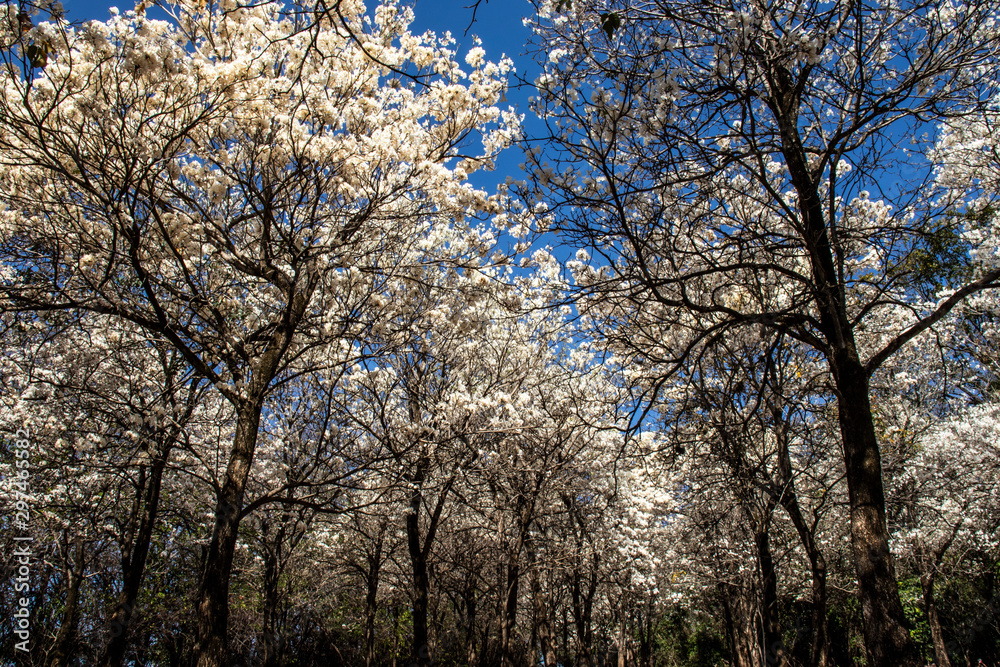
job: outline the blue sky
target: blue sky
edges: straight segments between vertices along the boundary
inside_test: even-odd
[[[537,68],[530,57],[524,55],[531,31],[523,25],[522,18],[534,10],[528,0],[484,0],[476,12],[474,24],[470,27],[473,0],[414,0],[415,25],[410,30],[417,32],[432,30],[440,34],[447,30],[451,31],[458,44],[458,52],[462,57],[473,45],[473,37],[478,35],[489,60],[497,60],[504,54],[514,61],[518,76],[530,82],[537,77]],[[476,174],[471,179],[477,186],[490,188],[501,182],[509,175],[516,179],[521,178],[518,165],[524,161],[522,152],[515,147],[505,152],[498,161],[497,168],[492,174]],[[512,77],[506,103],[525,116],[525,124],[530,126],[532,115],[528,107],[528,99],[535,91],[529,86],[518,86],[516,80]],[[374,5],[374,1],[368,0],[368,6]]]
[[[416,18],[414,31],[421,32],[428,29],[440,33],[450,30],[461,46],[460,53],[472,46],[472,35],[477,34],[483,41],[489,57],[494,60],[503,52],[515,59],[521,52],[529,33],[522,23],[523,16],[531,11],[531,4],[525,0],[508,1],[500,0],[483,1],[477,10],[475,23],[465,35],[473,16],[472,4],[474,0],[413,0]],[[108,8],[113,5],[122,10],[131,9],[132,3],[127,1],[75,0],[63,0],[67,18],[74,21],[97,19],[102,20],[108,18]],[[375,4],[373,0],[368,0],[367,5],[371,8]]]

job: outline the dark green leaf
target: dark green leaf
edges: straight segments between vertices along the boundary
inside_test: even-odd
[[[612,38],[615,32],[621,25],[621,17],[615,12],[606,12],[601,15],[601,25],[610,40]]]

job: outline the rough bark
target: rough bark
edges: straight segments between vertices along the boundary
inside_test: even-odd
[[[727,641],[730,651],[730,660],[733,667],[756,667],[753,658],[753,648],[754,642],[751,630],[751,617],[750,606],[746,598],[745,592],[731,584],[722,584],[720,587]]]
[[[881,460],[872,418],[866,373],[855,355],[844,354],[836,361],[835,377],[839,395],[839,412],[849,496],[852,547],[861,603],[866,647],[874,667],[915,667],[922,664],[908,631],[898,589],[893,560],[888,546],[889,537],[886,519]]]
[[[259,398],[241,406],[238,412],[236,431],[223,486],[218,493],[213,533],[208,549],[197,598],[197,639],[194,649],[197,667],[222,667],[228,663],[227,636],[229,609],[228,601],[230,580],[246,483],[249,475],[257,440],[263,400]]]
[[[246,486],[252,466],[264,401],[307,308],[318,281],[317,267],[311,262],[303,268],[304,281],[298,285],[277,271],[272,276],[285,294],[288,304],[264,349],[248,369],[244,364],[244,358],[234,357],[228,360],[231,368],[246,368],[244,388],[228,392],[236,410],[236,430],[222,486],[218,491],[214,525],[196,598],[197,638],[193,650],[196,667],[223,667],[229,663],[227,640],[229,609],[228,601],[230,580]]]

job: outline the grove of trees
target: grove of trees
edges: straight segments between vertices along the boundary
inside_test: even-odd
[[[5,3],[0,19],[0,488],[0,542],[10,556],[3,561],[3,664],[227,666],[409,665],[686,667],[1000,665],[1000,594],[1000,8],[987,0],[820,1],[538,0],[521,8],[533,33],[530,68],[412,27],[415,8],[400,0],[291,3],[179,0],[113,11],[109,21],[70,22],[60,4]],[[510,108],[505,96],[516,75],[535,68],[531,108]],[[499,154],[523,150],[518,173],[495,173]]]

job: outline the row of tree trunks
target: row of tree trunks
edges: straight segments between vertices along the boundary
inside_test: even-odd
[[[147,479],[145,466],[140,467],[139,476],[136,486],[131,523],[138,521],[139,525],[132,543],[124,548],[121,559],[123,584],[116,607],[109,620],[109,640],[100,662],[103,667],[122,667],[128,643],[128,634],[139,594],[152,539],[153,529],[156,521],[163,474],[172,443],[168,443],[154,456]]]
[[[557,663],[555,648],[556,642],[552,627],[551,611],[541,587],[540,575],[536,568],[532,567],[530,575],[530,586],[532,594],[533,613],[539,650],[545,667],[554,667]],[[529,559],[534,562],[534,552],[529,551]],[[532,646],[536,646],[533,641]]]
[[[280,613],[280,594],[279,585],[282,566],[281,551],[285,537],[286,530],[283,522],[279,525],[275,535],[269,535],[269,526],[265,521],[261,529],[264,540],[264,578],[263,582],[264,614],[262,630],[263,662],[264,667],[277,667],[280,657],[281,643],[278,625]]]
[[[778,607],[777,586],[777,574],[773,557],[771,551],[769,529],[773,504],[767,510],[761,526],[754,536],[757,553],[758,571],[761,598],[760,603],[761,633],[760,631],[761,651],[767,664],[778,665],[783,663],[785,656],[785,648],[782,642],[782,630]]]
[[[753,609],[747,594],[739,585],[729,582],[724,582],[719,585],[719,595],[723,613],[727,641],[730,651],[730,660],[733,667],[758,667],[753,650],[756,645],[755,634],[753,630]]]
[[[383,524],[378,532],[372,552],[366,555],[368,570],[366,577],[365,618],[365,653],[366,667],[373,667],[376,659],[376,630],[377,600],[379,584],[380,570],[383,562],[382,555],[384,544],[384,536],[385,528]]]
[[[501,644],[502,666],[507,667],[514,667],[516,659],[513,650],[512,643],[517,621],[517,603],[521,570],[521,558],[527,542],[531,525],[534,519],[535,499],[537,494],[531,494],[530,498],[520,492],[515,499],[515,511],[514,539],[508,550],[503,613],[501,617]]]

